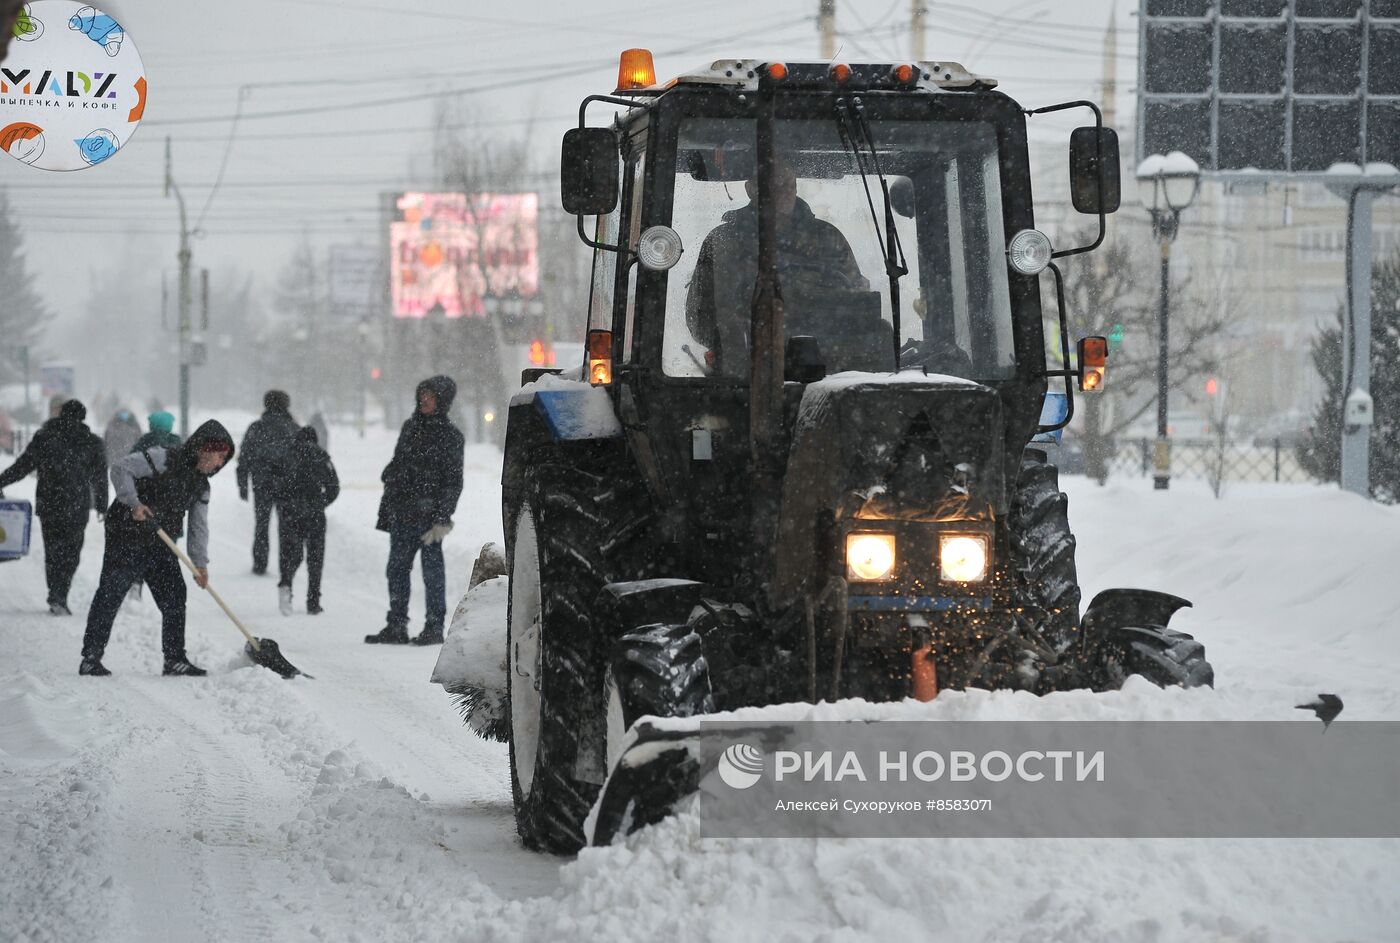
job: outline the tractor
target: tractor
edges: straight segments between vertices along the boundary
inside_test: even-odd
[[[1027,110],[958,63],[789,63],[726,59],[658,84],[648,52],[624,52],[616,91],[586,97],[562,145],[562,202],[593,254],[584,363],[574,370],[526,370],[509,409],[502,483],[508,601],[503,710],[517,825],[527,846],[565,854],[655,820],[667,811],[644,762],[611,777],[641,718],[696,718],[735,708],[850,698],[928,701],[947,689],[1112,690],[1136,673],[1164,686],[1214,683],[1201,643],[1166,625],[1187,600],[1147,590],[1105,590],[1082,611],[1074,545],[1056,469],[1037,445],[1070,422],[1075,396],[1103,389],[1108,346],[1102,337],[1081,338],[1072,360],[1059,258],[1097,248],[1119,200],[1118,139],[1090,101]],[[1094,115],[1068,139],[1073,207],[1099,219],[1093,244],[1058,248],[1034,226],[1026,121],[1074,107]],[[1041,289],[1048,270],[1058,309],[1048,362]],[[589,126],[588,109],[611,105],[609,126]]]

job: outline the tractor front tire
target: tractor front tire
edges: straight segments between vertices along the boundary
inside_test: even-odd
[[[511,777],[517,828],[527,847],[562,854],[575,853],[584,843],[583,824],[599,786],[578,776],[582,730],[602,730],[602,669],[596,654],[588,608],[606,579],[597,560],[597,541],[588,510],[592,500],[579,487],[589,479],[561,467],[542,465],[531,470],[527,482],[527,497],[516,519],[512,547],[507,649]]]

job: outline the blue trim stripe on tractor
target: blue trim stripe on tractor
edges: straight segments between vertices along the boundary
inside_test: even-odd
[[[568,441],[613,438],[621,434],[621,429],[605,391],[599,388],[585,387],[580,390],[538,390],[533,395],[535,407],[542,417],[555,441]]]
[[[847,611],[893,612],[946,611],[956,609],[969,609],[988,610],[992,608],[991,598],[960,597],[898,596],[859,596],[853,595],[848,597]]]

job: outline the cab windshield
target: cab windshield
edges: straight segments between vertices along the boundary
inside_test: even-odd
[[[1003,378],[1014,374],[1013,339],[995,128],[975,121],[869,121],[869,134],[891,190],[896,232],[908,270],[899,281],[901,366],[975,379]],[[779,119],[776,124],[778,269],[788,336],[812,336],[827,372],[895,370],[894,320],[884,254],[884,199],[868,148],[859,152],[869,175],[864,181],[850,139],[835,119]],[[668,273],[663,365],[668,376],[747,378],[750,311],[757,271],[756,122],[751,118],[687,118],[679,127],[671,224],[687,247],[680,262]]]

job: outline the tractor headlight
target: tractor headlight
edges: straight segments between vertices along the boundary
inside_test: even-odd
[[[852,580],[869,581],[884,581],[892,578],[896,561],[895,537],[890,534],[866,533],[847,534],[846,547],[847,578]]]
[[[940,536],[939,544],[940,558],[940,579],[947,581],[964,582],[978,582],[986,578],[988,557],[987,540],[985,536],[948,534]]]

